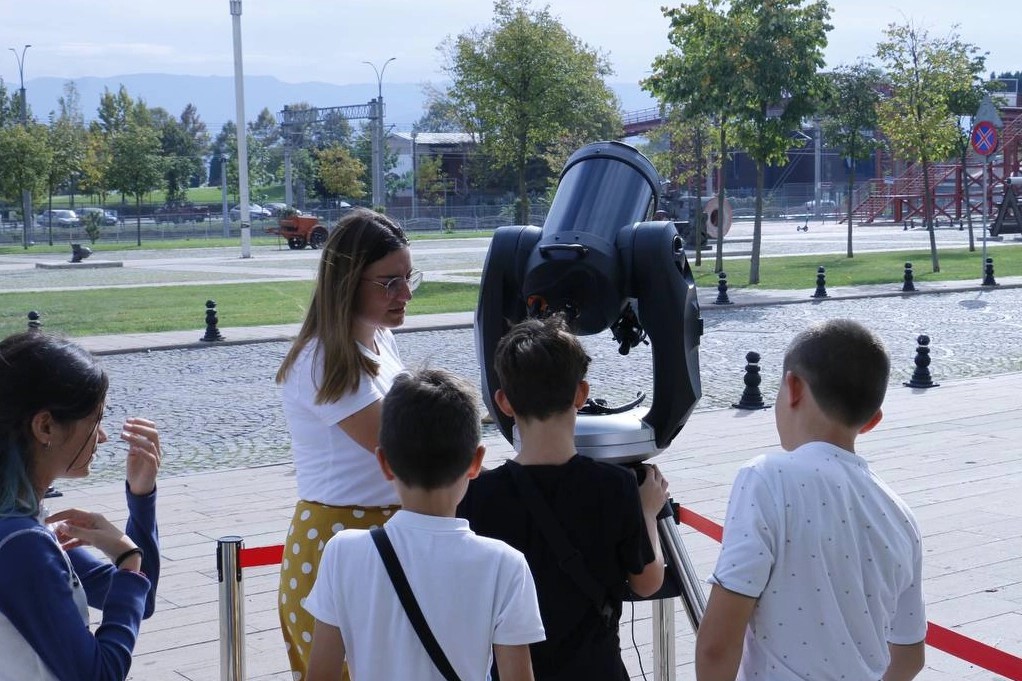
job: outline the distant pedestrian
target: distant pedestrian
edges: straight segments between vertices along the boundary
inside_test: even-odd
[[[713,585],[696,643],[696,677],[698,681],[769,679],[773,681],[861,679],[909,681],[923,668],[926,625],[922,592],[922,550],[920,533],[910,508],[870,470],[867,461],[855,453],[856,438],[879,424],[889,376],[889,358],[879,339],[856,322],[834,319],[801,332],[788,347],[774,413],[783,452],[759,456],[741,468],[731,490],[720,556],[710,581]]]
[[[385,215],[357,208],[343,217],[328,239],[321,255],[315,289],[304,323],[276,375],[291,436],[299,497],[288,533],[280,577],[278,605],[282,629],[293,672],[304,678],[308,663],[314,620],[301,605],[314,583],[324,544],[339,530],[380,525],[398,508],[398,496],[392,484],[383,477],[373,455],[379,439],[381,405],[396,376],[404,370],[391,329],[403,324],[407,305],[423,274],[413,268],[407,238],[399,226]]]
[[[107,375],[87,351],[67,340],[32,329],[0,340],[0,652],[0,681],[124,680],[128,674],[141,620],[153,614],[160,567],[159,548],[155,514],[156,478],[161,462],[160,439],[152,421],[130,417],[123,425],[119,437],[129,444],[126,465],[127,522],[123,531],[98,513],[72,508],[51,514],[41,505],[46,490],[57,478],[85,478],[99,446],[108,440],[102,421],[108,384]],[[93,633],[89,627],[89,606],[102,611],[102,623]],[[97,558],[86,546],[97,548],[107,559]]]

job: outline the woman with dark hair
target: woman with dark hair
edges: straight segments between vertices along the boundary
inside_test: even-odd
[[[396,376],[404,370],[391,330],[403,324],[407,305],[423,274],[413,268],[407,239],[400,227],[384,215],[358,208],[343,217],[324,245],[312,300],[301,330],[278,370],[276,381],[282,385],[283,404],[291,436],[299,497],[285,543],[278,606],[287,651],[295,678],[305,678],[315,619],[300,605],[312,588],[325,542],[340,529],[379,526],[399,507],[396,492],[379,470],[374,453],[378,440],[382,400]]]
[[[129,417],[119,436],[129,444],[126,468],[127,524],[124,532],[101,515],[74,508],[50,515],[41,504],[46,490],[57,478],[81,478],[87,476],[98,445],[108,441],[102,422],[109,379],[92,355],[71,341],[31,330],[0,340],[0,585],[0,648],[3,652],[0,680],[125,680],[141,620],[152,615],[160,566],[155,510],[155,482],[161,459],[159,436],[152,421]],[[89,605],[102,611],[102,623],[94,633],[89,630]],[[85,548],[92,545],[110,560],[100,559]]]

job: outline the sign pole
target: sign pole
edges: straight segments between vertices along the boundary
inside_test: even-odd
[[[983,236],[982,243],[981,274],[981,282],[985,276],[985,266],[987,255],[988,212],[989,208],[988,199],[988,178],[990,158],[989,155],[984,157],[983,170],[983,199],[982,224]]]

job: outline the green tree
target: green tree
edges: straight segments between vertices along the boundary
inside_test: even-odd
[[[51,160],[46,178],[46,185],[48,201],[48,206],[51,210],[53,195],[58,188],[69,183],[81,173],[85,158],[85,149],[84,130],[75,127],[70,118],[52,118],[47,129],[47,143],[51,153]],[[48,243],[53,246],[53,233],[51,220],[48,231]]]
[[[203,186],[206,182],[207,176],[204,156],[209,152],[210,140],[208,128],[199,115],[195,106],[189,102],[183,110],[179,118],[180,123],[189,141],[188,146],[189,152],[193,154],[192,163],[192,172],[189,182],[189,187],[196,187]]]
[[[111,162],[108,174],[110,185],[126,196],[135,197],[136,211],[137,245],[141,247],[141,209],[142,199],[145,194],[160,187],[164,180],[164,160],[161,155],[160,139],[157,131],[136,121],[130,121],[125,128],[111,135]]]
[[[113,94],[106,87],[101,97],[97,112],[97,118],[100,129],[107,135],[123,130],[127,125],[129,115],[135,103],[122,84],[117,93]]]
[[[492,25],[466,32],[440,46],[445,56],[445,71],[452,81],[447,93],[467,131],[479,134],[483,150],[498,164],[510,166],[515,172],[518,222],[527,224],[529,217],[529,188],[527,184],[528,165],[568,136],[588,142],[605,136],[608,130],[620,128],[616,98],[603,79],[612,72],[605,56],[585,44],[565,29],[547,7],[534,11],[527,0],[496,0]]]
[[[921,165],[924,184],[923,203],[924,224],[929,232],[932,270],[939,273],[940,268],[933,223],[933,190],[930,174],[931,163],[949,158],[954,151],[958,134],[957,121],[950,107],[951,95],[971,87],[975,74],[976,48],[961,41],[955,29],[945,36],[935,38],[910,21],[905,24],[890,24],[884,31],[885,38],[877,46],[876,55],[884,68],[892,88],[891,96],[881,101],[878,108],[880,127],[890,142],[896,156]]]
[[[759,283],[765,165],[782,165],[787,162],[787,151],[791,145],[791,131],[800,129],[801,121],[815,110],[824,82],[818,71],[824,65],[823,50],[827,43],[826,34],[833,27],[828,23],[831,9],[826,0],[818,0],[804,4],[806,0],[733,0],[730,13],[740,28],[742,64],[740,70],[742,76],[736,132],[736,141],[756,163],[756,198],[749,284]]]
[[[63,94],[58,100],[57,123],[66,129],[61,133],[66,136],[66,148],[62,151],[51,146],[54,153],[54,165],[65,165],[68,171],[67,186],[70,196],[70,206],[74,207],[75,196],[78,191],[78,183],[82,175],[85,158],[87,134],[81,107],[81,98],[74,81],[66,81],[63,87]]]
[[[413,132],[460,132],[463,128],[454,104],[446,95],[446,93],[427,85],[426,91],[425,112],[412,126]]]
[[[420,158],[417,163],[416,186],[417,193],[426,203],[441,206],[445,203],[449,185],[449,179],[442,167],[442,156],[426,156]]]
[[[52,156],[47,137],[47,127],[36,123],[31,123],[27,126],[15,125],[0,128],[0,195],[12,201],[19,199],[23,190],[28,190],[35,194],[40,193],[45,187]],[[30,223],[33,216],[22,216]]]
[[[878,126],[877,109],[880,99],[880,88],[883,83],[883,74],[874,66],[864,61],[860,61],[855,64],[839,66],[829,76],[829,86],[822,110],[822,134],[831,147],[838,149],[841,155],[852,162],[848,178],[846,210],[847,228],[846,256],[853,258],[853,197],[855,182],[855,161],[868,160],[879,145],[875,132]]]
[[[99,197],[101,205],[105,205],[107,195],[111,188],[108,177],[111,161],[111,150],[108,136],[103,133],[99,125],[93,122],[85,136],[84,157],[82,167],[82,173],[79,179],[81,192]]]
[[[687,118],[712,117],[718,134],[717,147],[719,154],[718,161],[722,166],[728,152],[728,130],[739,115],[743,82],[741,70],[745,62],[742,45],[743,31],[737,17],[730,13],[723,0],[699,0],[694,3],[675,8],[664,8],[664,15],[671,21],[667,38],[673,49],[654,58],[653,74],[642,82],[643,87],[652,93],[665,105],[675,105],[681,108],[681,115]],[[723,271],[722,238],[717,238],[714,271]],[[722,208],[727,200],[724,182],[718,182],[717,194],[719,204]]]
[[[335,145],[312,152],[316,162],[318,178],[326,193],[331,196],[340,196],[358,199],[365,195],[365,189],[363,179],[366,167],[344,147],[339,145]]]

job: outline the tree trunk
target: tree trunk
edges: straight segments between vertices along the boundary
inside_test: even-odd
[[[723,257],[722,252],[723,236],[721,226],[723,222],[723,212],[725,208],[725,188],[724,186],[725,174],[724,168],[726,160],[726,134],[724,124],[724,118],[721,116],[719,137],[720,145],[719,153],[717,198],[718,200],[718,227],[716,241],[716,251],[714,273],[720,273],[723,269]]]
[[[695,243],[695,266],[701,266],[702,232],[703,213],[702,208],[702,184],[705,171],[705,164],[703,154],[703,148],[702,129],[698,129],[694,142],[696,162],[695,195],[695,209],[693,214],[691,227]]]
[[[52,200],[53,192],[51,187],[48,192],[48,245],[53,246],[53,228],[52,221],[53,223],[52,210]]]
[[[924,222],[928,231],[930,245],[932,270],[935,274],[940,271],[939,261],[935,237],[935,231],[933,223],[933,213],[931,199],[931,191],[929,171],[930,164],[928,159],[924,157],[922,161],[924,180],[924,202],[923,206]]]
[[[970,178],[967,167],[967,147],[963,138],[960,142],[963,191],[966,220],[968,224],[969,252],[975,252],[975,246],[973,224],[971,213],[970,188]]]
[[[529,200],[527,191],[526,174],[526,163],[524,155],[517,160],[517,182],[518,188],[517,225],[529,225]]]
[[[765,165],[763,161],[756,160],[756,192],[754,226],[750,266],[749,285],[759,284],[760,279],[759,272],[762,229],[762,218],[763,196],[765,177]]]
[[[137,246],[141,247],[141,212],[140,208],[141,204],[141,195],[136,193],[136,215],[137,237]]]

